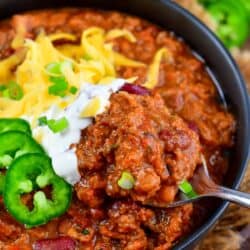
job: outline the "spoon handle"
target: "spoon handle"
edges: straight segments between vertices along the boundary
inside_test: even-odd
[[[234,203],[238,204],[247,208],[250,208],[250,194],[238,191],[231,189],[225,187],[219,186],[217,190],[216,191],[211,194],[213,194],[212,196],[224,199]]]

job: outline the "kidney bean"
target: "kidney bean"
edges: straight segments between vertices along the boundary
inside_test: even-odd
[[[125,91],[131,94],[142,95],[149,95],[150,91],[146,88],[142,86],[138,85],[125,83],[120,90]]]
[[[34,243],[33,248],[35,250],[71,250],[75,250],[76,246],[75,242],[72,238],[64,236],[65,237],[60,237],[52,239],[46,239],[38,240]]]
[[[196,123],[192,121],[191,121],[189,122],[188,123],[188,127],[192,130],[197,134],[199,134],[199,129]]]

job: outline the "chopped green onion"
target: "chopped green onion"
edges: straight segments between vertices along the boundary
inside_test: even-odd
[[[188,181],[185,180],[183,181],[179,184],[179,189],[184,193],[188,193],[192,191],[193,189],[191,185]]]
[[[67,60],[60,62],[54,62],[49,64],[45,66],[45,70],[48,75],[49,75],[49,79],[53,84],[48,89],[49,94],[62,97],[65,97],[68,89],[68,83],[66,79],[63,74],[65,70],[74,68],[73,67],[73,63],[71,61]],[[77,92],[77,88],[72,86],[69,90],[70,93],[74,94]]]
[[[118,181],[118,185],[123,189],[129,190],[133,188],[135,183],[135,180],[131,173],[126,171],[123,171],[121,176],[119,180]]]
[[[184,193],[187,197],[191,199],[191,198],[195,198],[197,195],[197,194],[193,189],[192,185],[188,182],[188,181],[184,180],[179,184],[179,187],[180,191]]]
[[[90,233],[88,229],[83,229],[82,232],[83,235],[88,235]]]
[[[49,63],[49,64],[45,66],[45,72],[50,76],[60,77],[63,76],[63,73],[66,68],[73,68],[73,65],[71,61],[66,60],[62,62],[55,62]]]
[[[71,86],[69,90],[70,93],[72,94],[76,94],[78,90],[78,88],[74,86]]]
[[[68,84],[65,78],[66,77],[60,76],[62,77],[54,77],[52,76],[49,78],[50,82],[54,83],[56,85],[60,85],[65,88],[67,86],[68,88]]]
[[[12,81],[8,83],[9,84],[5,86],[7,87],[2,91],[2,95],[7,98],[14,100],[18,100],[22,99],[23,95],[23,91],[21,87],[16,82]]]
[[[2,96],[6,98],[9,98],[10,100],[10,96],[9,91],[10,90],[6,89],[2,91]]]
[[[51,63],[45,66],[45,70],[48,75],[56,76],[60,76],[62,75],[61,68],[61,63],[55,62],[53,63]]]
[[[69,124],[68,120],[64,117],[60,118],[62,119],[57,120],[53,119],[47,120],[47,124],[50,129],[55,133],[62,132],[66,129],[68,128]]]
[[[51,82],[54,83],[53,85],[48,88],[48,90],[49,94],[57,96],[63,97],[67,94],[66,93],[68,87],[68,83],[64,77],[55,77],[51,76],[50,79]]]
[[[8,167],[11,163],[13,159],[10,155],[2,155],[4,156],[0,156],[0,168],[3,167]]]
[[[38,125],[40,126],[47,125],[47,117],[45,116],[41,116],[43,117],[38,118]]]
[[[0,91],[3,91],[7,88],[6,85],[0,85]]]

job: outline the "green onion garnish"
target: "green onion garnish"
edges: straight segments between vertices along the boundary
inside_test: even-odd
[[[23,91],[20,85],[19,86],[16,82],[13,81],[9,82],[6,86],[6,88],[2,91],[2,95],[7,98],[14,100],[18,100],[22,99],[23,95]]]
[[[61,63],[56,62],[52,62],[54,63],[51,63],[45,66],[45,70],[48,75],[55,76],[60,76],[62,75],[61,68]]]
[[[52,83],[55,83],[49,87],[48,90],[49,94],[57,96],[64,97],[68,88],[68,83],[64,77],[54,77],[52,76],[49,78]]]
[[[47,124],[50,129],[55,133],[62,132],[66,129],[68,128],[69,124],[68,120],[64,117],[63,117],[58,120],[53,119],[47,120]]]
[[[78,88],[74,86],[71,86],[69,90],[70,93],[72,94],[76,94],[78,90]]]
[[[41,116],[43,117],[38,118],[38,125],[40,126],[47,125],[47,117],[45,116]]]
[[[83,229],[82,232],[83,235],[88,235],[90,233],[88,229]]]
[[[67,85],[68,88],[68,84],[65,78],[66,77],[61,76],[63,77],[54,77],[52,76],[49,78],[50,82],[54,83],[56,85],[60,85],[61,87],[65,87]]]
[[[6,85],[0,85],[0,91],[3,91],[7,88]]]
[[[53,62],[45,66],[45,71],[49,77],[50,82],[54,83],[48,89],[49,94],[62,97],[66,96],[66,94],[68,90],[68,83],[63,73],[68,69],[72,69],[74,64],[70,61],[67,60],[60,62]],[[74,94],[77,92],[77,88],[73,86],[69,89],[70,94]]]
[[[10,98],[9,90],[7,88],[3,91],[2,92],[2,96],[6,98],[7,98],[11,99]]]
[[[11,163],[13,159],[10,155],[2,155],[4,156],[0,156],[0,168],[3,167],[8,167]]]
[[[129,190],[133,188],[135,183],[135,180],[131,173],[126,171],[123,171],[121,176],[119,180],[118,181],[118,185],[123,189]]]
[[[189,199],[194,198],[197,196],[197,193],[194,191],[192,186],[188,181],[184,180],[179,184],[179,187],[180,191],[184,193]]]
[[[58,77],[63,76],[63,73],[66,68],[72,68],[73,66],[72,62],[67,60],[66,60],[62,62],[55,62],[49,63],[49,64],[45,66],[45,71],[49,76],[53,76]]]

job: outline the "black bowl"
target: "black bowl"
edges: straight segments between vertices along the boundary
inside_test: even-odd
[[[241,75],[234,61],[220,42],[202,23],[189,13],[171,1],[165,0],[75,0],[71,1],[65,0],[21,0],[0,0],[0,8],[1,18],[5,18],[18,12],[29,10],[45,8],[54,8],[70,6],[94,7],[100,9],[107,9],[116,10],[139,16],[159,25],[164,28],[172,31],[186,41],[195,52],[205,60],[215,79],[218,84],[218,90],[222,92],[231,110],[235,115],[238,121],[236,143],[232,156],[231,166],[224,184],[231,188],[238,188],[244,174],[247,164],[250,139],[250,106],[246,88]],[[214,224],[226,209],[228,203],[220,201],[213,212],[201,227],[184,239],[179,242],[174,249],[190,249],[203,237]]]

